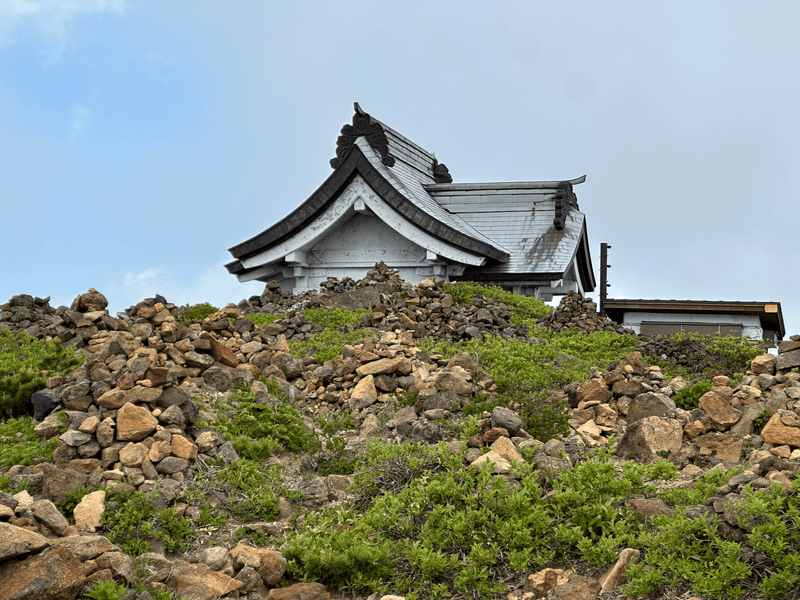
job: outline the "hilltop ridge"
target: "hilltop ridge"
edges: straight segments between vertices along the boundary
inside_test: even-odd
[[[800,341],[782,342],[777,358],[741,341],[642,337],[597,314],[595,302],[569,293],[553,311],[534,299],[472,284],[406,283],[381,262],[361,281],[327,279],[317,291],[290,296],[272,282],[262,294],[222,308],[173,306],[163,296],[147,299],[112,318],[105,296],[91,289],[68,307],[50,308],[48,300],[19,295],[0,307],[1,352],[21,348],[17,334],[60,345],[64,355],[77,355],[83,363],[30,376],[42,388],[22,400],[3,387],[0,406],[17,416],[30,408],[35,420],[6,419],[21,428],[17,435],[1,434],[0,491],[0,577],[12,582],[4,597],[74,598],[109,579],[132,598],[205,597],[310,599],[340,597],[379,598],[497,598],[618,597],[632,556],[627,592],[725,594],[736,585],[744,598],[774,597],[798,583],[781,557],[795,553],[761,548],[752,536],[765,518],[741,507],[772,494],[790,508],[797,502],[796,472],[800,462]],[[680,526],[701,545],[691,551],[708,554],[707,562],[691,571],[691,558],[676,555],[669,570],[658,558],[670,527]],[[45,583],[36,576],[51,570],[61,574]],[[22,367],[8,366],[7,378],[21,376]],[[466,511],[468,522],[456,521],[454,511]],[[692,533],[709,522],[714,533]]]

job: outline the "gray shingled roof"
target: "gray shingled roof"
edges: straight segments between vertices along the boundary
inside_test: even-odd
[[[416,206],[435,219],[449,226],[463,234],[478,240],[502,252],[509,253],[501,244],[487,236],[460,217],[449,212],[432,198],[423,186],[435,184],[433,173],[434,154],[430,153],[379,121],[372,118],[384,128],[389,144],[389,152],[396,160],[394,167],[386,167],[382,162],[379,155],[372,150],[365,138],[359,138],[357,143],[373,165],[383,176],[394,183],[399,191]]]
[[[510,252],[511,256],[508,262],[482,268],[482,273],[562,273],[567,270],[576,252],[584,227],[585,215],[573,207],[568,212],[564,229],[560,231],[553,227],[555,212],[553,200],[560,182],[516,182],[509,183],[453,184],[439,184],[426,186],[429,195],[442,207],[480,231]]]

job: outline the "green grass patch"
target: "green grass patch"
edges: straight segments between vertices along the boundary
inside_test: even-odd
[[[27,466],[51,461],[53,452],[60,442],[58,436],[43,443],[34,430],[33,417],[21,416],[22,417],[4,419],[0,424],[0,472],[4,472],[14,465],[20,465]]]
[[[370,313],[369,309],[358,309],[354,311],[337,308],[311,308],[304,311],[304,316],[315,325],[325,328],[308,340],[301,341],[289,340],[289,346],[293,356],[300,358],[310,354],[321,364],[337,356],[341,355],[344,345],[353,345],[365,337],[369,337],[373,334],[359,329],[348,330],[346,326],[360,323],[364,314]]]
[[[201,303],[198,304],[187,306],[183,311],[179,318],[179,323],[183,325],[193,321],[200,322],[204,321],[209,315],[219,312],[219,308],[213,306],[208,303]]]
[[[476,295],[482,295],[489,299],[504,303],[508,306],[512,314],[512,321],[516,326],[525,323],[532,327],[537,320],[547,315],[552,309],[539,300],[530,296],[518,295],[496,286],[486,286],[472,282],[444,282],[444,292],[450,294],[455,302],[462,304],[470,304]]]
[[[256,313],[242,316],[240,318],[252,321],[258,328],[272,323],[283,318],[285,314],[279,313]]]

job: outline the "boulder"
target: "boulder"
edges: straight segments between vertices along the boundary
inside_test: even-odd
[[[285,588],[277,588],[270,590],[266,600],[330,600],[330,595],[323,584],[317,583],[298,583]]]
[[[180,560],[175,560],[165,582],[168,590],[177,596],[182,595],[187,588],[196,584],[200,584],[211,590],[216,597],[225,596],[242,587],[242,582],[221,573],[212,570],[204,564],[193,564]]]
[[[38,552],[50,545],[50,542],[43,536],[37,533],[5,523],[0,523],[0,562],[17,557]]]
[[[729,428],[737,422],[741,416],[741,412],[732,408],[722,395],[719,394],[713,389],[701,397],[699,403],[699,408],[705,412],[712,420],[716,424],[725,429]]]
[[[53,547],[45,550],[39,554],[22,559],[6,561],[0,564],[0,581],[2,585],[0,592],[0,599],[17,600],[32,598],[39,600],[74,600],[83,586],[85,579],[82,566],[77,557],[64,547]]]
[[[770,419],[761,432],[761,437],[768,443],[775,445],[788,445],[796,447],[800,447],[800,427],[787,426],[782,423],[780,414],[776,413]]]
[[[665,418],[656,416],[649,416],[629,425],[626,430],[616,449],[616,454],[622,458],[634,458],[651,461],[657,459],[659,452],[675,452],[681,449],[683,434],[683,430],[680,422],[674,419]]]
[[[377,391],[374,384],[374,377],[371,375],[367,375],[360,380],[352,390],[350,398],[350,407],[354,410],[360,410],[374,404],[377,400]]]
[[[656,416],[663,417],[671,410],[675,410],[676,406],[674,401],[663,393],[646,392],[636,396],[630,403],[626,417],[627,422],[630,424],[646,417]]]
[[[37,520],[43,524],[54,533],[60,536],[65,535],[69,525],[66,519],[63,515],[50,500],[40,500],[34,502],[31,507],[33,513]]]
[[[491,415],[491,423],[492,427],[501,427],[507,430],[510,437],[513,437],[517,435],[523,424],[522,420],[517,413],[507,408],[498,406],[493,409]]]
[[[157,429],[158,422],[146,408],[136,406],[129,403],[123,406],[117,413],[117,439],[124,441],[139,441],[144,439]]]
[[[85,495],[73,510],[76,528],[80,531],[93,532],[100,526],[100,522],[104,509],[104,504],[106,493],[103,489]]]

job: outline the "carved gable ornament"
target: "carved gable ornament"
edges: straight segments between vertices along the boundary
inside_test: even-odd
[[[356,101],[354,105],[355,113],[352,120],[352,125],[344,125],[337,140],[336,158],[331,159],[330,164],[334,169],[340,166],[343,160],[358,138],[363,136],[374,150],[381,156],[382,163],[388,167],[392,167],[395,163],[395,158],[389,154],[388,140],[384,130],[380,123],[374,121],[369,114],[362,110]]]

